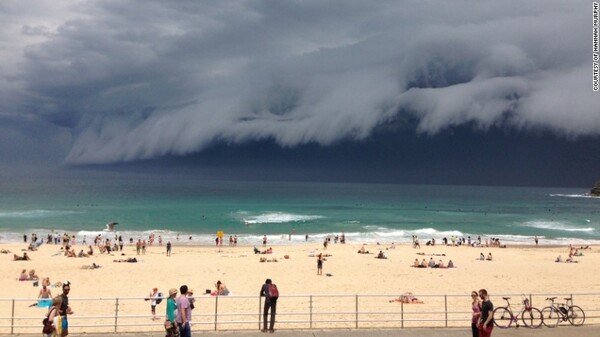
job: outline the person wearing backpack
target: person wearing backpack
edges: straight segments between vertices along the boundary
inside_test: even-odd
[[[270,309],[271,312],[270,319],[269,332],[272,333],[274,332],[274,327],[276,311],[276,306],[279,295],[277,287],[275,284],[273,284],[271,279],[266,279],[266,280],[261,289],[260,294],[261,297],[265,296],[265,301],[263,315],[263,320],[264,324],[263,327],[262,332],[267,332],[267,320]]]
[[[52,299],[52,304],[49,308],[48,313],[47,311],[46,316],[43,321],[43,337],[52,337],[56,335],[57,329],[57,317],[60,317],[58,310],[62,303],[62,297],[58,296]]]

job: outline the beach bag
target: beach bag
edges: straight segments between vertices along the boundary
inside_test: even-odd
[[[279,296],[279,293],[276,285],[274,284],[268,284],[267,288],[269,296],[270,299],[277,300]]]
[[[165,323],[166,337],[178,337],[180,336],[180,332],[177,328],[176,330],[175,324],[174,324],[168,320],[166,320]]]
[[[163,299],[163,295],[161,291],[160,293],[159,291],[158,296],[156,299],[156,303],[157,305],[161,303]]]
[[[43,328],[42,332],[46,335],[51,334],[54,332],[54,326],[53,326],[51,321],[49,321],[48,317],[47,317],[43,319]]]
[[[42,329],[43,334],[44,334],[48,335],[53,333],[55,329],[52,321],[49,320],[49,316],[53,309],[54,310],[58,310],[54,307],[51,307],[43,320],[43,331]]]

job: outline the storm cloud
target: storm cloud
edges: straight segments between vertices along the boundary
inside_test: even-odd
[[[220,143],[234,144],[271,139],[283,148],[312,143],[330,145],[345,139],[360,141],[370,136],[378,127],[407,116],[417,120],[417,131],[431,135],[466,123],[482,130],[492,127],[550,131],[565,137],[600,135],[599,96],[591,89],[591,3],[555,1],[459,1],[451,2],[418,1],[247,1],[176,1],[42,1],[36,6],[18,1],[0,2],[0,49],[0,118],[30,118],[67,130],[73,135],[66,162],[73,164],[112,163],[194,153]]]

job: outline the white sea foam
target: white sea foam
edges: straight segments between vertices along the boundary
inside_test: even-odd
[[[592,227],[578,227],[571,224],[567,224],[562,222],[556,221],[552,221],[536,220],[534,221],[528,221],[521,224],[522,226],[536,228],[541,229],[558,231],[577,232],[593,232],[595,229]]]
[[[320,219],[325,217],[318,215],[304,215],[288,213],[278,212],[269,212],[261,214],[252,216],[246,214],[242,216],[242,221],[246,224],[271,224],[278,223],[301,222],[305,222]]]
[[[0,218],[36,218],[53,217],[66,215],[70,214],[74,214],[79,213],[74,211],[64,211],[42,210],[25,210],[21,211],[0,211]]]
[[[600,199],[600,197],[587,194],[550,194],[551,197],[555,197],[574,198],[583,198],[596,199]]]
[[[418,229],[414,231],[415,235],[430,236],[434,237],[445,236],[453,236],[460,237],[465,235],[461,232],[457,230],[441,231],[436,230],[432,228],[425,228],[421,229]]]

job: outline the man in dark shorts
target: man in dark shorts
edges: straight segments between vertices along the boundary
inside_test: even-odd
[[[269,291],[270,286],[276,286],[272,284],[272,279],[266,279],[265,284],[261,287],[260,294],[261,298],[264,295],[265,299],[263,314],[263,327],[262,332],[267,332],[274,333],[274,326],[276,313],[277,297],[272,296],[270,290]],[[270,309],[270,317],[269,328],[267,331],[267,327],[269,312]]]
[[[60,307],[59,312],[62,317],[63,323],[61,337],[66,337],[68,334],[68,322],[67,315],[74,314],[70,307],[68,301],[68,295],[70,291],[70,282],[65,282],[62,286],[63,293],[61,294],[62,302]]]
[[[490,337],[493,329],[494,320],[493,319],[493,312],[494,308],[492,303],[489,299],[488,294],[486,289],[479,290],[479,295],[482,300],[481,315],[478,330],[479,328],[479,337]]]

